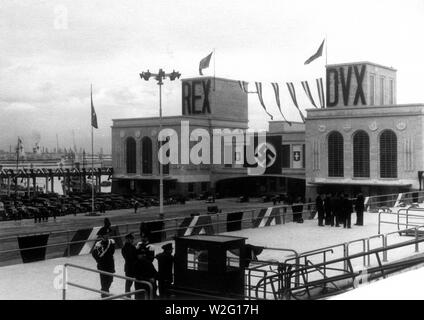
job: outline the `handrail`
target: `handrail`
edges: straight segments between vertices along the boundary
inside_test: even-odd
[[[325,284],[344,279],[354,278],[362,273],[358,272],[354,272],[350,262],[353,259],[367,256],[374,254],[378,255],[379,252],[395,249],[413,244],[417,245],[421,242],[424,242],[424,238],[419,239],[417,237],[416,239],[389,246],[382,248],[375,249],[341,258],[335,259],[322,263],[307,265],[302,265],[295,271],[303,274],[307,274],[323,268],[325,269],[328,265],[343,262],[348,262],[349,266],[349,269],[332,269],[345,272],[345,274],[329,277],[324,276],[324,279],[311,281],[308,281],[302,285],[291,288],[286,288],[286,290],[294,291],[295,290],[303,289],[310,290],[307,288],[323,284]],[[415,262],[421,263],[424,262],[424,257],[414,258],[406,261],[396,262],[384,265],[380,264],[376,267],[371,267],[367,270],[369,274],[378,271],[382,272],[380,276],[385,276],[388,274],[384,270],[396,267],[400,265],[411,265]],[[272,283],[272,279],[277,278],[279,281],[283,275],[279,274],[272,274],[267,277],[267,279],[263,279],[256,285],[259,286],[264,282],[268,281]],[[294,273],[292,270],[290,273]]]
[[[111,276],[115,278],[118,278],[126,280],[134,281],[134,282],[146,285],[149,287],[149,297],[151,301],[153,298],[153,286],[150,282],[141,280],[137,280],[137,279],[112,273],[104,271],[94,269],[81,266],[70,263],[66,263],[63,265],[64,269],[63,271],[64,277],[62,292],[62,299],[66,301],[66,285],[69,284],[67,274],[67,268],[69,267],[77,269],[79,269],[96,273]],[[75,284],[71,284],[74,285],[75,287]]]

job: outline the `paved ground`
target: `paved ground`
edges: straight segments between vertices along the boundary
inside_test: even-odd
[[[365,218],[366,225],[362,227],[354,226],[350,229],[323,227],[318,227],[316,220],[307,220],[302,224],[291,223],[264,228],[250,229],[234,232],[228,234],[248,237],[247,243],[261,246],[293,249],[299,252],[316,249],[326,246],[371,236],[377,233],[378,214],[366,213]],[[56,267],[67,262],[95,269],[95,263],[91,255],[66,258],[52,259],[34,263],[0,267],[0,299],[61,299],[61,290],[56,290],[53,283],[58,281],[54,272]],[[99,285],[98,275],[84,271],[73,269],[69,271],[68,277],[71,281],[97,289]],[[98,295],[94,293],[75,288],[68,288],[68,299],[97,299]],[[270,259],[282,261],[290,254],[275,250],[265,249],[259,257],[262,260]],[[389,261],[391,261],[414,254],[414,247],[405,247],[389,254]],[[117,274],[123,274],[123,259],[118,249],[115,256]],[[114,293],[123,293],[124,284],[123,280],[115,280],[110,291]],[[388,244],[411,239],[394,234],[389,240]],[[362,249],[360,243],[351,246],[351,253],[358,252]],[[382,231],[387,232],[397,230],[394,225],[386,225]],[[332,255],[333,259],[343,253],[337,248]],[[355,268],[361,268],[363,261],[359,260],[355,263]],[[376,241],[371,243],[373,247],[378,247],[380,243]],[[160,248],[161,244],[157,244],[156,248]]]

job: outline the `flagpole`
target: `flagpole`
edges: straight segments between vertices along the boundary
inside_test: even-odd
[[[93,125],[91,122],[91,145],[92,153],[91,160],[92,173],[91,177],[92,195],[92,214],[94,215],[95,212],[94,207],[94,167],[94,136],[93,129]],[[92,84],[91,86],[91,102],[92,100]]]
[[[214,86],[213,91],[215,91],[215,83],[216,67],[216,55],[215,48],[213,49],[214,55],[213,53],[214,59]]]

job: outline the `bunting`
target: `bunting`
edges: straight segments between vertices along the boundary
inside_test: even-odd
[[[264,103],[262,95],[262,83],[260,82],[255,82],[256,87],[259,100],[266,113],[270,116],[271,120],[273,120],[273,116],[268,112]]]
[[[325,108],[325,99],[323,85],[323,80],[322,78],[318,78],[317,80],[316,78],[317,89],[319,97],[320,103],[321,108]]]
[[[302,86],[304,90],[312,105],[316,108],[318,108],[316,104],[315,103],[310,90],[309,85],[307,81],[301,81]]]
[[[294,86],[292,82],[287,82],[286,85],[287,83],[288,90],[295,106],[298,110],[303,122],[305,122],[305,118],[299,107],[297,102],[295,90]]]
[[[283,114],[281,109],[280,98],[279,91],[279,87],[278,83],[271,83],[272,86],[274,90],[276,101],[276,103],[280,112],[280,113],[285,121],[291,126],[291,122],[287,120]]]
[[[246,88],[246,82],[242,81],[238,81],[240,87],[243,92],[247,94],[248,93],[249,93]]]

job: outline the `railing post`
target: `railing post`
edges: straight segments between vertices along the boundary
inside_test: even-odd
[[[69,235],[69,231],[66,231],[67,245],[67,255],[69,259],[70,256],[70,242]]]
[[[387,247],[387,235],[384,235],[383,240],[383,248],[386,249]],[[387,262],[388,261],[387,256],[387,250],[384,250],[383,253],[383,262]]]
[[[418,227],[416,227],[415,230],[415,252],[419,252],[419,248],[418,235]]]
[[[300,278],[299,271],[298,271],[300,267],[300,259],[298,255],[296,255],[295,263],[296,263],[296,271],[295,282],[297,287],[300,283]]]
[[[216,214],[217,220],[216,233],[219,234],[219,230],[220,220],[219,218],[220,214],[218,213]]]
[[[343,252],[345,260],[344,261],[344,270],[348,271],[348,266],[346,258],[348,257],[349,253],[348,247],[348,243],[344,243],[343,246]]]
[[[366,244],[365,239],[362,239],[363,245],[363,251],[365,254],[366,250]],[[363,265],[365,268],[366,264],[366,257],[364,254],[363,259]]]
[[[63,271],[62,292],[62,300],[66,300],[66,296],[67,280],[67,267],[65,263],[63,266]]]
[[[283,217],[283,224],[285,224],[286,220],[286,214],[287,210],[286,207],[283,207],[283,211],[282,209],[283,213],[282,215]]]
[[[368,238],[367,241],[367,252],[371,251],[370,250],[370,238]],[[369,267],[371,265],[370,260],[370,254],[367,254],[367,262],[368,262],[367,266]]]

